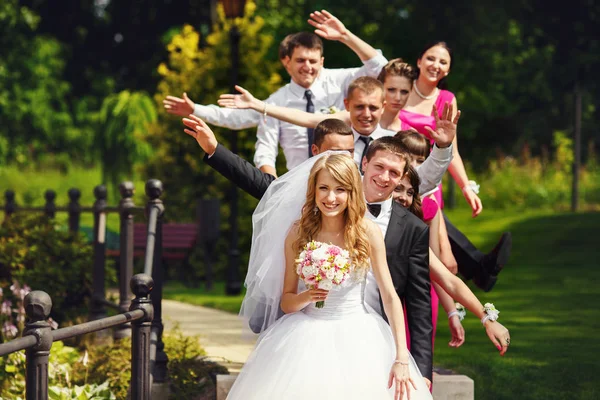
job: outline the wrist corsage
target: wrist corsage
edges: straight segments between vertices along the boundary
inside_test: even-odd
[[[484,326],[488,320],[492,321],[496,321],[500,312],[500,311],[495,308],[494,304],[490,303],[486,303],[484,306],[484,312],[487,314],[482,317],[481,322]]]
[[[329,107],[324,107],[319,110],[320,113],[323,114],[334,114],[340,111],[333,105]]]
[[[480,189],[480,185],[475,181],[471,180],[469,180],[466,185],[462,188],[462,192],[465,193],[465,191],[470,190],[476,194],[478,194]]]
[[[460,321],[461,321],[465,318],[466,314],[466,309],[460,303],[456,303],[455,305],[456,309],[448,313],[448,317],[449,319],[453,316],[458,316],[459,320]]]

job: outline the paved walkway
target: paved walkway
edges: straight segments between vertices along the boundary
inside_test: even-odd
[[[243,330],[243,323],[237,315],[214,309],[163,299],[162,304],[162,312],[163,322],[167,330],[178,324],[181,331],[186,335],[190,336],[199,335],[201,345],[206,351],[211,360],[216,361],[225,366],[233,373],[237,373],[250,354],[256,341],[256,337],[250,337],[249,330]]]

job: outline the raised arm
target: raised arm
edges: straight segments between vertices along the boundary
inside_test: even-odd
[[[186,133],[195,138],[197,142],[206,153],[204,160],[207,164],[247,193],[260,200],[275,177],[272,175],[261,171],[253,165],[219,144],[212,130],[199,118],[191,114],[188,118],[184,118],[183,122],[187,129],[183,129]]]
[[[325,39],[334,41],[338,41],[344,44],[354,51],[363,62],[369,60],[378,55],[377,50],[367,43],[349,31],[341,21],[326,10],[316,11],[310,14],[309,24],[316,28],[315,33]]]
[[[371,264],[377,283],[380,293],[385,313],[388,319],[394,337],[396,348],[396,355],[394,363],[391,370],[388,384],[389,388],[395,381],[396,395],[394,398],[403,398],[403,392],[407,390],[408,398],[410,398],[410,388],[411,384],[416,390],[416,386],[409,374],[409,359],[402,306],[401,302],[395,290],[387,263],[384,239],[381,230],[373,223],[365,219],[370,246],[370,256]]]
[[[451,273],[441,262],[430,248],[430,271],[431,279],[436,282],[453,298],[461,303],[479,319],[485,317],[484,307],[473,293],[463,281]],[[510,339],[509,331],[502,325],[496,321],[487,320],[484,325],[487,334],[492,342],[500,352],[500,355],[504,355],[508,349],[508,343],[506,339]]]
[[[256,127],[260,119],[260,115],[252,110],[240,110],[226,109],[213,105],[205,105],[195,104],[184,91],[182,98],[174,96],[167,96],[163,101],[163,105],[166,111],[171,114],[183,117],[193,114],[211,124],[216,126],[223,127],[234,130],[238,130]]]
[[[223,107],[238,109],[251,109],[262,114],[282,121],[309,128],[314,128],[322,121],[329,118],[337,118],[349,124],[349,115],[347,111],[343,111],[332,114],[311,113],[291,108],[279,106],[258,100],[250,92],[239,86],[235,88],[242,94],[221,94],[218,104]]]

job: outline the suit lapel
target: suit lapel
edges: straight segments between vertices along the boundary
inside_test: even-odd
[[[407,212],[405,208],[393,202],[392,207],[392,211],[385,238],[386,251],[388,256],[396,253],[398,249],[399,243],[399,238],[401,238],[404,231],[405,226],[404,219]]]

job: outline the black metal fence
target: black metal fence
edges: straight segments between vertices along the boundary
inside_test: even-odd
[[[21,350],[26,350],[26,400],[40,400],[48,398],[48,365],[50,350],[53,342],[58,341],[128,323],[132,324],[131,368],[132,370],[130,387],[132,399],[141,400],[150,399],[151,382],[150,373],[151,324],[153,320],[153,305],[149,295],[153,289],[154,283],[152,278],[145,274],[137,274],[131,278],[130,286],[135,296],[127,312],[77,325],[52,331],[47,320],[50,314],[52,303],[50,296],[42,291],[32,291],[24,298],[24,304],[27,317],[27,323],[22,337],[0,345],[0,357]]]
[[[0,356],[24,349],[37,349],[40,353],[39,357],[28,355],[27,383],[28,387],[27,399],[39,399],[48,397],[30,397],[29,393],[47,393],[47,357],[51,342],[47,333],[43,342],[41,334],[47,330],[52,334],[53,341],[60,340],[90,332],[99,331],[111,327],[117,327],[114,334],[116,340],[131,334],[131,322],[134,326],[132,338],[137,344],[132,346],[132,399],[146,399],[141,385],[136,390],[139,396],[134,396],[134,375],[138,386],[140,380],[149,385],[153,382],[165,382],[168,358],[164,351],[162,313],[163,266],[162,261],[162,230],[164,206],[160,197],[163,191],[162,182],[152,178],[146,182],[145,191],[149,199],[145,207],[135,206],[133,199],[134,185],[130,182],[124,182],[119,187],[121,198],[118,207],[110,207],[107,203],[107,191],[104,185],[96,186],[94,190],[95,201],[93,207],[83,207],[79,205],[80,192],[77,188],[68,191],[70,202],[66,207],[57,207],[55,203],[56,193],[50,189],[45,192],[46,204],[42,207],[19,207],[15,202],[15,193],[9,190],[5,192],[4,212],[6,219],[18,211],[42,212],[50,218],[54,218],[56,212],[69,212],[69,230],[74,233],[79,231],[80,216],[82,212],[92,212],[94,217],[93,238],[92,295],[89,322],[71,327],[51,332],[44,318],[40,318],[40,307],[47,305],[36,297],[30,300],[36,322],[31,329],[27,328],[22,338],[0,345]],[[105,289],[106,241],[106,227],[107,213],[120,213],[119,305],[106,300]],[[146,213],[148,221],[144,273],[133,278],[133,230],[134,214]],[[31,357],[37,361],[32,361],[32,365],[45,365],[45,377],[31,371],[32,379],[30,383],[29,361]],[[133,360],[140,357],[149,362],[150,377],[146,377],[147,367],[133,364]],[[141,340],[149,346],[149,352],[142,354],[135,348]],[[106,307],[117,309],[121,314],[108,318]],[[149,327],[148,336],[135,337],[141,327]],[[51,303],[48,294],[36,291],[37,295]],[[134,311],[142,308],[151,313],[143,315]],[[37,388],[40,379],[46,382],[45,388]],[[137,296],[131,303],[131,289]],[[150,279],[149,283],[140,278],[144,276]],[[29,389],[30,385],[36,385],[36,389]],[[133,287],[139,282],[142,288]],[[135,321],[142,321],[137,328]],[[152,297],[147,297],[151,289]],[[150,287],[146,292],[143,287]]]

